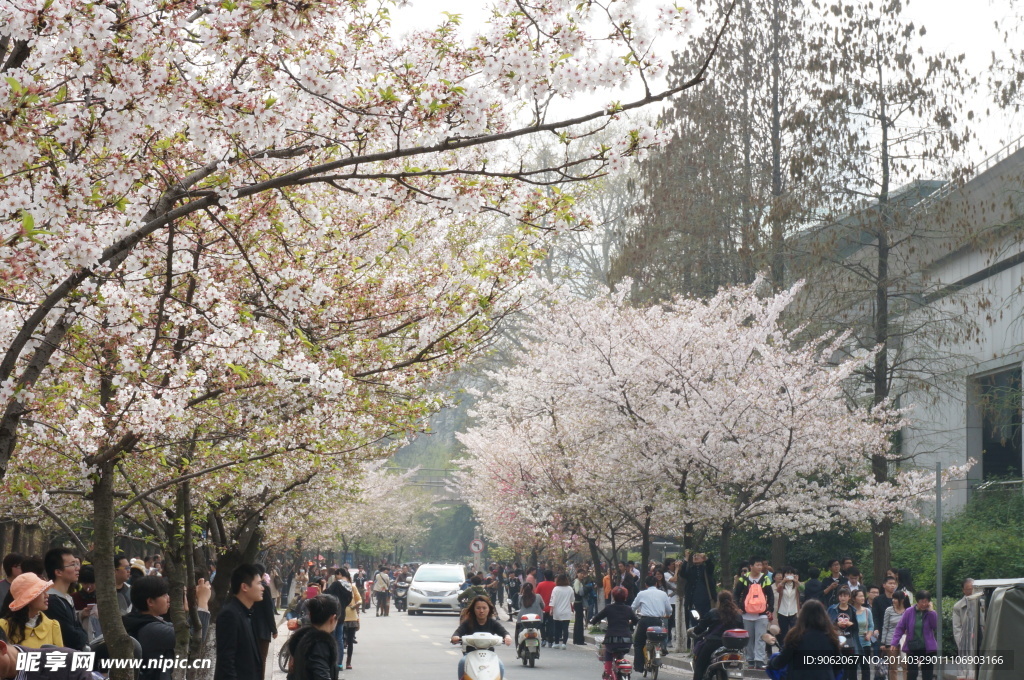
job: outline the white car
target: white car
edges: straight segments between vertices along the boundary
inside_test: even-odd
[[[408,594],[408,613],[412,615],[427,612],[438,612],[461,613],[461,607],[457,599],[466,578],[464,568],[456,564],[423,564],[416,571],[411,582]]]

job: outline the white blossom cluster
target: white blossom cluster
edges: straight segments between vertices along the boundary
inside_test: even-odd
[[[609,517],[644,519],[647,510],[658,532],[675,533],[684,521],[715,532],[754,527],[795,534],[888,517],[899,520],[905,512],[915,512],[934,479],[908,470],[881,484],[873,480],[870,457],[889,454],[890,435],[903,424],[906,415],[886,404],[871,408],[854,407],[847,401],[843,387],[868,357],[842,361],[845,336],[827,336],[801,344],[779,321],[798,287],[770,297],[759,297],[760,280],[750,286],[724,290],[710,300],[681,299],[646,309],[631,307],[624,299],[628,281],[613,295],[592,300],[561,299],[534,316],[523,332],[531,339],[509,367],[492,376],[499,388],[485,395],[476,414],[477,424],[459,437],[470,453],[462,487],[471,504],[503,507],[497,515],[480,514],[490,535],[512,544],[556,524],[607,542]],[[964,473],[959,467],[946,472],[952,477]]]

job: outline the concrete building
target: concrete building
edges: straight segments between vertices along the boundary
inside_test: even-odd
[[[888,349],[892,369],[886,377],[901,407],[911,407],[911,424],[902,431],[901,446],[908,465],[934,467],[936,460],[948,466],[975,459],[966,482],[955,482],[952,507],[965,503],[970,490],[984,483],[1020,486],[1024,470],[1022,442],[1022,367],[1024,363],[1024,140],[1019,140],[980,165],[965,184],[918,182],[892,193],[888,211],[873,205],[835,223],[819,225],[794,236],[789,242],[794,255],[790,276],[808,281],[794,310],[814,333],[834,327],[852,332],[851,345],[869,349],[876,345],[875,315],[881,303],[889,310]],[[879,233],[886,233],[885,258],[889,271],[882,297],[878,295]],[[869,400],[873,391],[870,370],[861,397]]]

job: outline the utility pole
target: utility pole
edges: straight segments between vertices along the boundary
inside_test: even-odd
[[[936,462],[936,553],[937,557],[936,572],[935,608],[937,615],[936,635],[938,647],[937,655],[941,658],[942,652],[942,584],[943,580],[942,561],[943,556],[942,547],[942,486],[941,463]],[[941,663],[936,670],[941,678]]]
[[[474,569],[476,574],[482,571],[481,560],[482,553],[477,551],[474,555]],[[474,529],[474,540],[481,540],[481,535],[479,525],[476,525]]]

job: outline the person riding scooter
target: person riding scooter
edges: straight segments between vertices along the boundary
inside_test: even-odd
[[[735,604],[733,594],[729,591],[722,590],[717,597],[717,606],[700,619],[696,626],[690,630],[696,639],[693,652],[694,658],[693,669],[694,673],[693,677],[697,680],[701,680],[704,676],[713,654],[722,644],[722,635],[726,630],[742,628],[742,616]]]
[[[640,621],[626,601],[629,592],[622,585],[611,590],[612,604],[608,605],[591,620],[591,625],[595,625],[606,618],[608,622],[604,643],[605,653],[603,678],[607,680],[613,677],[612,663],[618,653],[619,657],[628,652],[633,643],[632,628]]]
[[[471,600],[468,606],[464,609],[460,618],[460,624],[451,637],[451,644],[460,644],[464,636],[476,633],[489,633],[503,638],[503,643],[507,646],[511,646],[512,638],[497,618],[497,611],[487,596],[479,595]],[[465,658],[459,661],[457,679],[462,680],[465,667]],[[500,662],[502,678],[504,676],[504,666]]]

